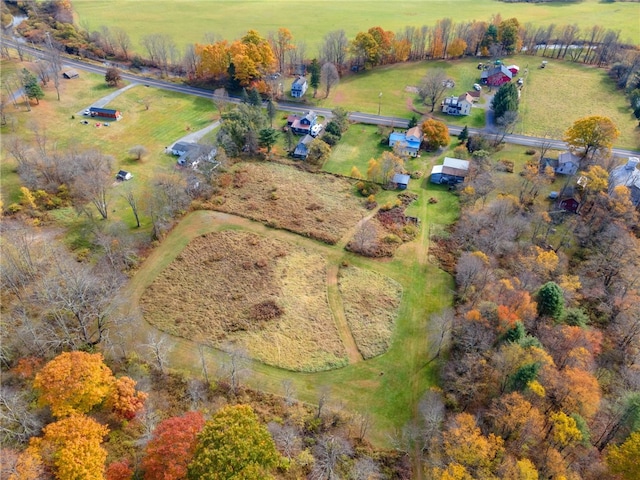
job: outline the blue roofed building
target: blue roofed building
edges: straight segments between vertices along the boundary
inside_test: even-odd
[[[291,88],[291,97],[298,98],[302,97],[307,90],[308,86],[306,79],[302,76],[298,76],[293,82]]]
[[[399,154],[414,157],[418,156],[419,151],[423,136],[423,134],[419,127],[416,126],[405,132],[392,132],[389,137],[389,146],[396,147]]]

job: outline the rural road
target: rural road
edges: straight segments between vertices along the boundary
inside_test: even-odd
[[[200,97],[214,99],[212,91],[137,75],[122,71],[121,76],[125,80],[158,88]],[[349,119],[356,122],[402,128],[408,128],[408,120],[400,118],[389,117],[360,112],[350,112]],[[548,144],[553,149],[568,149],[567,144],[561,140],[553,140],[539,137],[511,134],[505,136],[503,142],[537,148],[542,143]],[[63,64],[79,69],[104,75],[108,67],[95,65],[81,60],[65,58]],[[278,104],[281,109],[297,113],[304,113],[310,108],[284,102]],[[640,151],[626,149],[614,148],[611,153],[617,157],[640,156]],[[38,58],[43,58],[47,55],[40,50],[23,44],[22,48],[25,52]],[[314,108],[315,112],[328,118],[332,116],[330,108]],[[448,126],[450,135],[458,135],[463,127]],[[15,46],[15,41],[6,37],[2,37],[2,42],[9,46]],[[469,134],[487,133],[483,129],[469,128]],[[225,97],[224,100],[234,103],[240,103],[240,98]]]

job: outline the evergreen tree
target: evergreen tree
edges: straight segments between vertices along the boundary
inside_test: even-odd
[[[557,319],[561,318],[564,308],[564,297],[561,288],[554,282],[548,282],[539,289],[537,296],[537,311],[540,316],[545,315],[551,316],[552,318]]]
[[[278,131],[271,127],[267,127],[259,131],[259,146],[267,148],[267,154],[271,153],[271,149],[276,142],[278,137]]]
[[[277,114],[277,107],[275,103],[271,98],[270,98],[267,103],[266,112],[267,110],[267,115],[270,121],[270,125],[273,126],[273,121]]]
[[[262,105],[262,99],[259,93],[256,88],[251,88],[248,92],[248,101],[250,105],[258,107]]]
[[[463,145],[469,137],[469,133],[467,125],[465,125],[463,129],[458,136],[458,138]]]
[[[517,112],[519,103],[517,86],[513,83],[508,83],[501,86],[495,95],[491,105],[494,111],[496,120],[501,117],[508,111],[512,111]]]
[[[25,68],[22,70],[24,89],[26,96],[30,99],[36,99],[36,103],[39,104],[39,100],[44,97],[44,93],[37,79],[31,72]]]
[[[240,96],[241,102],[245,104],[249,104],[250,102],[249,95],[246,89],[246,88],[243,87]]]
[[[314,58],[308,68],[310,75],[310,80],[309,84],[314,90],[313,97],[316,97],[317,90],[320,84],[321,74],[321,70],[319,62]]]
[[[409,121],[408,126],[408,128],[412,128],[416,126],[417,126],[418,121],[418,117],[414,114]]]

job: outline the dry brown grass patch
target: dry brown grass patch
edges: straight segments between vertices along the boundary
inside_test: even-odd
[[[329,369],[347,364],[346,352],[333,321],[326,295],[326,260],[320,255],[284,242],[245,232],[225,231],[195,237],[180,254],[154,281],[142,296],[140,303],[146,319],[155,326],[171,334],[223,348],[231,344],[248,352],[252,357],[269,364],[292,370],[313,371]]]
[[[339,287],[343,302],[345,315],[355,341],[363,358],[368,359],[383,353],[389,348],[396,318],[402,295],[402,286],[394,280],[375,272],[354,267],[340,268],[339,279]]]
[[[348,181],[328,175],[303,172],[291,167],[274,163],[238,163],[232,167],[229,173],[219,185],[221,189],[219,195],[211,201],[216,210],[232,213],[262,222],[274,228],[284,229],[332,244],[336,243],[346,232],[367,213],[360,203],[351,193],[352,187]]]

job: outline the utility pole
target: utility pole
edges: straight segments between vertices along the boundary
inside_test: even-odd
[[[381,102],[382,92],[380,92],[378,98],[379,98],[378,107],[378,116],[380,116],[381,106]]]

